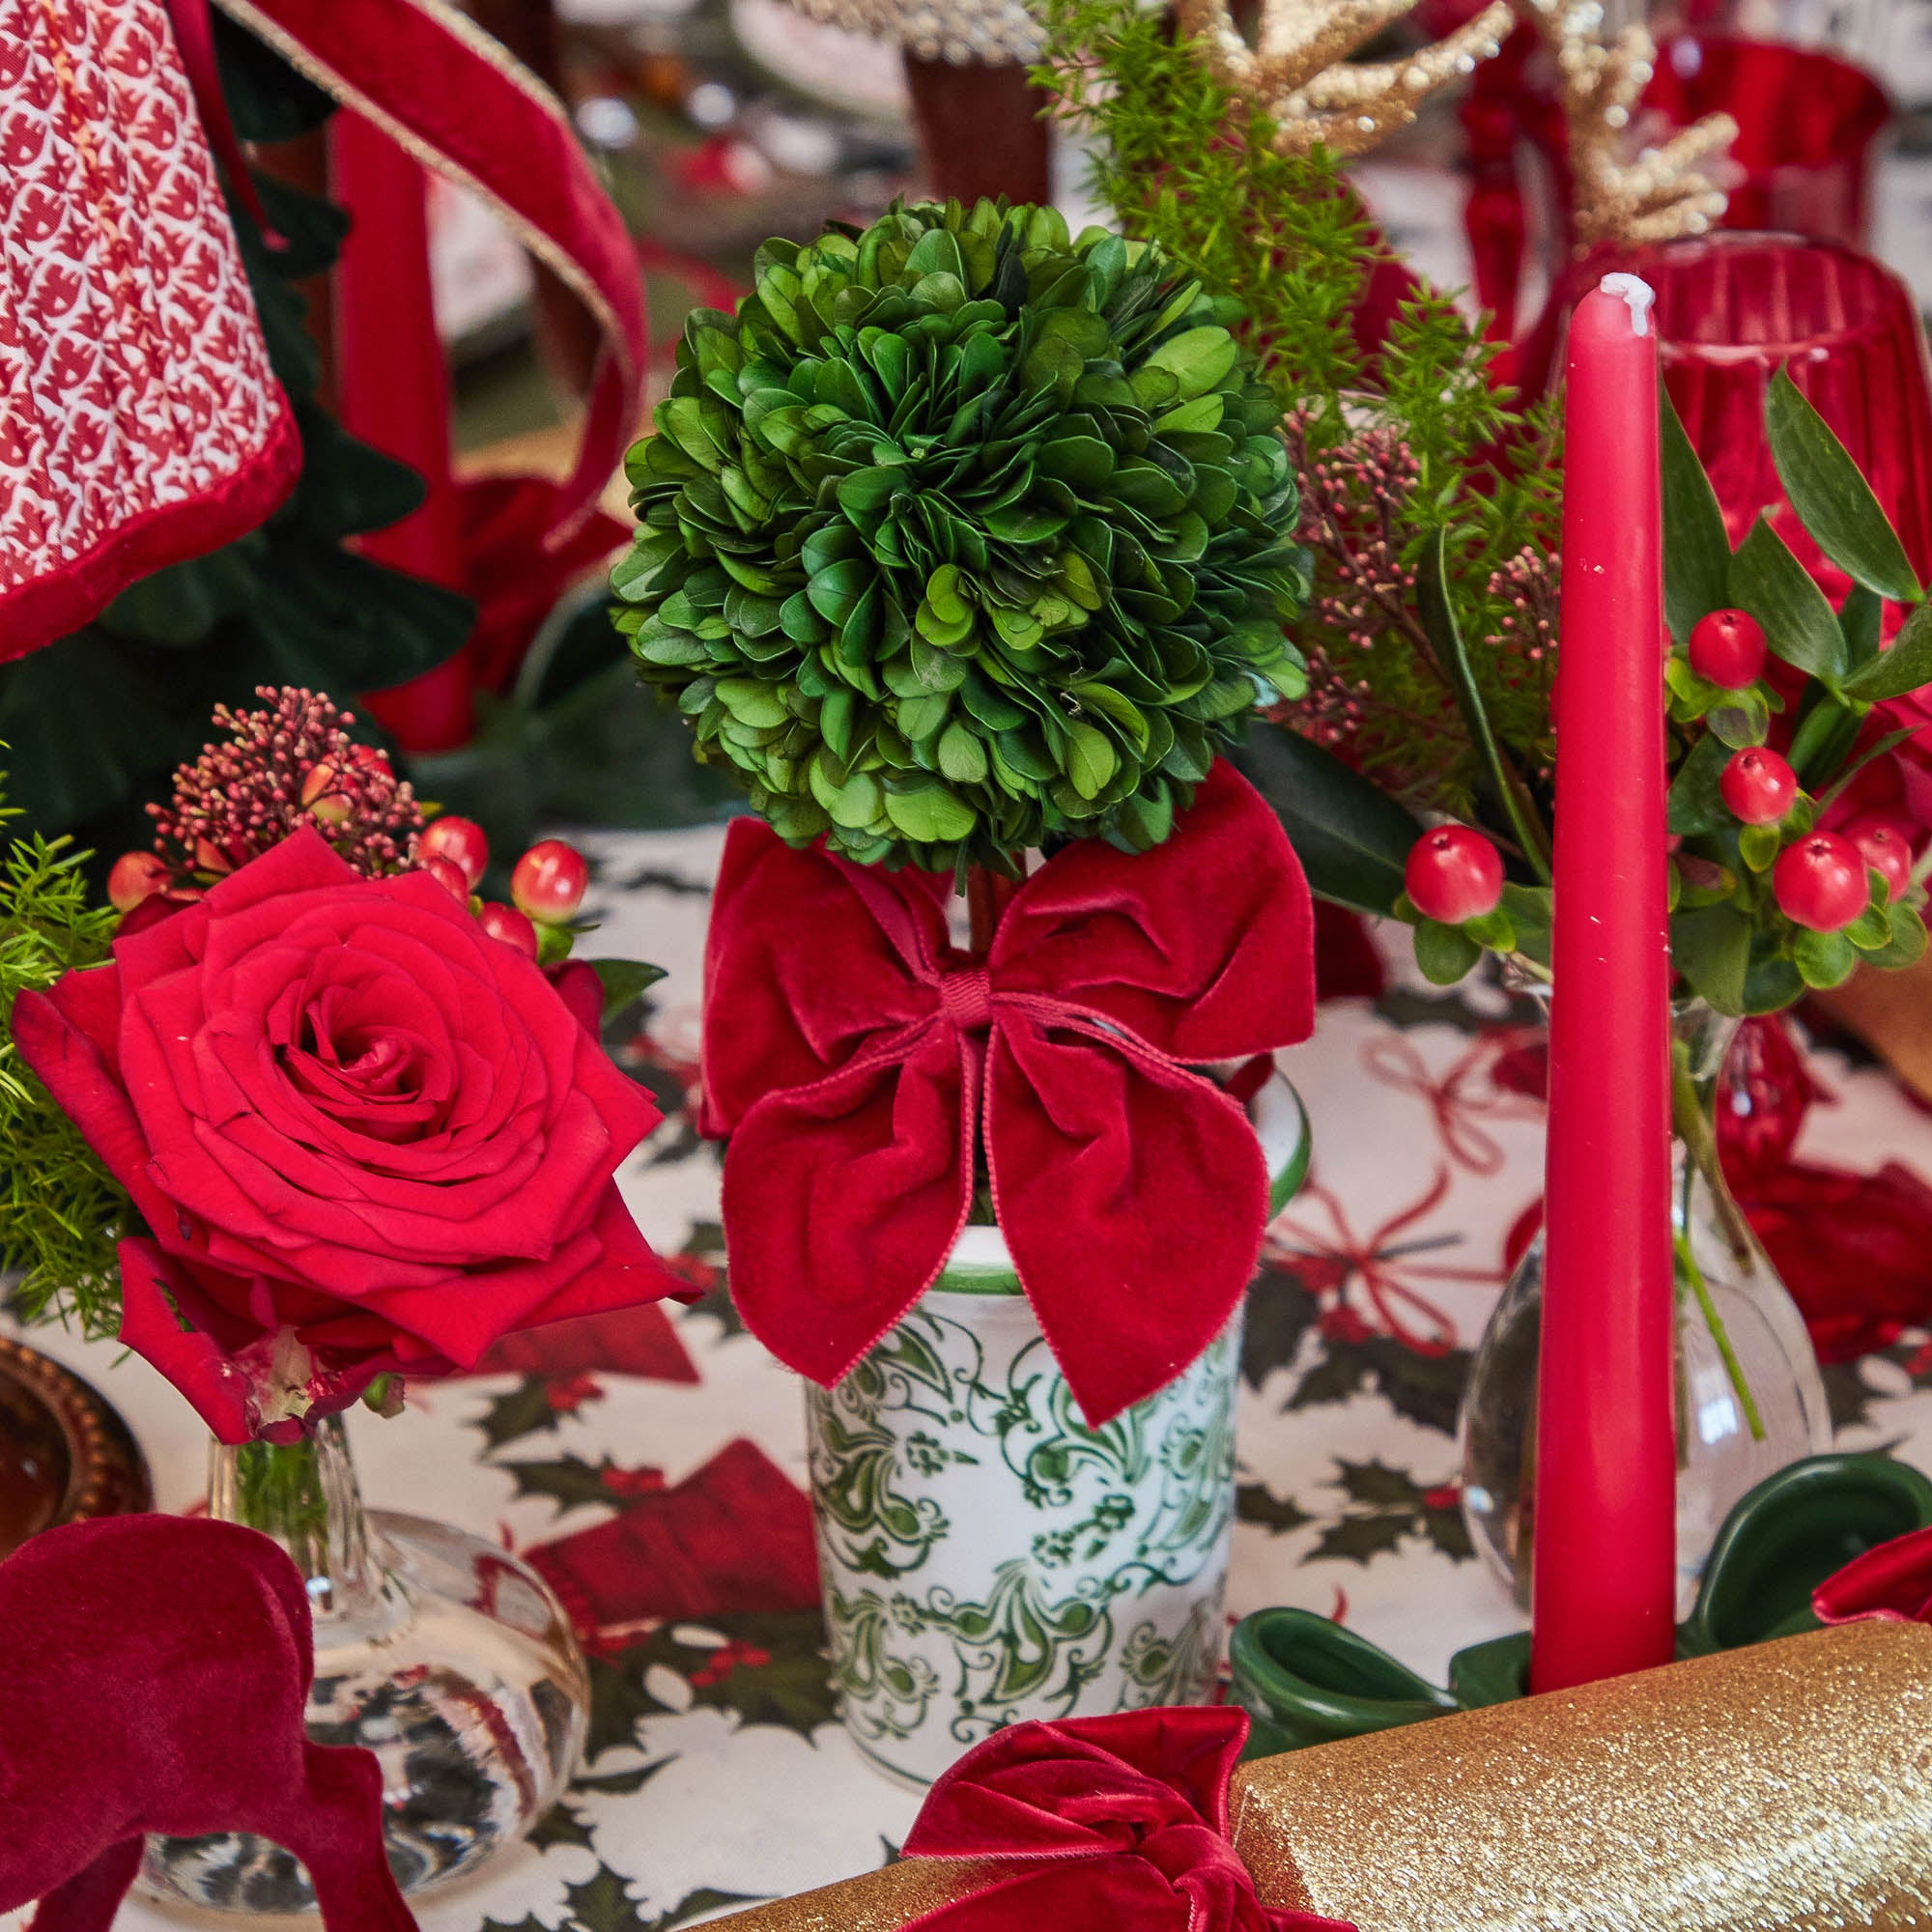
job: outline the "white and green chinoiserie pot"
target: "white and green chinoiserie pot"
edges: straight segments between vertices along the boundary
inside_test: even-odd
[[[888,1775],[923,1786],[987,1734],[1013,1722],[1204,1700],[1218,1670],[1235,1500],[1235,1407],[1241,1315],[1171,1384],[1096,1430],[1086,1427],[1021,1290],[999,1228],[966,1228],[933,1290],[831,1390],[808,1387],[810,1464],[834,1678],[844,1722],[865,1756]],[[1293,1089],[1277,1072],[1249,1106],[1271,1171],[1276,1212],[1300,1184],[1308,1160],[1307,1122]]]

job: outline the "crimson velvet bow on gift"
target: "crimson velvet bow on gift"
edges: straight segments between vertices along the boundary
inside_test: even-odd
[[[907,1857],[1008,1861],[980,1890],[913,1919],[905,1932],[1354,1932],[1339,1921],[1262,1904],[1252,1877],[1229,1840],[1229,1786],[1248,1730],[1247,1717],[1236,1710],[1183,1707],[1131,1712],[1093,1719],[1022,1723],[994,1734],[935,1782],[904,1847]]]
[[[1252,1274],[1267,1214],[1267,1167],[1242,1109],[1196,1067],[1265,1054],[1313,1030],[1312,905],[1303,873],[1274,815],[1231,766],[1217,762],[1167,843],[1137,856],[1082,840],[1050,857],[1012,895],[983,959],[950,944],[939,877],[859,867],[816,847],[795,851],[759,821],[733,823],[719,882],[706,958],[703,1129],[729,1136],[723,1196],[735,1302],[748,1325],[785,1364],[830,1385],[899,1321],[939,1275],[971,1209],[978,1155],[1015,1269],[1083,1413],[1095,1426],[1164,1386],[1208,1345],[1233,1314]]]

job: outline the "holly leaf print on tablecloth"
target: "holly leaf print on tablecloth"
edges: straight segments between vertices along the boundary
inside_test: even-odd
[[[548,1384],[540,1378],[526,1378],[513,1389],[493,1399],[478,1423],[493,1450],[539,1431],[555,1432],[561,1412],[553,1405]]]
[[[541,1851],[562,1846],[595,1850],[593,1836],[587,1824],[564,1802],[557,1804],[541,1818],[529,1833],[527,1842]]]
[[[1236,1517],[1239,1521],[1254,1523],[1276,1535],[1301,1527],[1317,1520],[1299,1507],[1293,1497],[1277,1497],[1263,1482],[1239,1485],[1236,1492]]]
[[[669,1264],[704,1293],[688,1307],[688,1315],[713,1317],[721,1325],[720,1341],[747,1332],[729,1294],[722,1226],[714,1221],[692,1222],[685,1242],[676,1254],[668,1258]]]
[[[616,1655],[591,1660],[593,1702],[588,1758],[614,1747],[635,1747],[642,1719],[701,1706],[733,1711],[745,1724],[778,1724],[809,1738],[817,1727],[837,1720],[821,1612],[813,1609],[708,1617],[702,1629],[681,1624],[659,1630]]]
[[[1257,1277],[1250,1289],[1242,1339],[1241,1374],[1250,1389],[1259,1392],[1270,1372],[1292,1366],[1308,1332],[1317,1322],[1320,1305],[1295,1275],[1267,1269]]]
[[[589,1505],[619,1507],[639,1495],[661,1492],[666,1488],[663,1471],[649,1467],[626,1468],[606,1456],[596,1466],[572,1454],[554,1461],[500,1463],[497,1465],[516,1481],[518,1497],[546,1496],[555,1501],[559,1516],[574,1508]]]
[[[758,1902],[757,1895],[727,1892],[706,1888],[694,1892],[662,1917],[643,1918],[622,1877],[602,1863],[589,1880],[566,1887],[567,1914],[560,1920],[549,1921],[532,1913],[513,1925],[486,1918],[480,1932],[669,1932],[710,1914]]]
[[[1337,1459],[1337,1484],[1349,1498],[1350,1510],[1337,1521],[1331,1522],[1303,1561],[1350,1560],[1366,1565],[1376,1556],[1393,1551],[1410,1535],[1424,1536],[1437,1552],[1461,1562],[1474,1555],[1461,1514],[1459,1489],[1452,1483],[1425,1487],[1408,1474],[1377,1459],[1365,1463]]]
[[[1459,1405],[1471,1361],[1469,1351],[1460,1347],[1425,1356],[1393,1337],[1363,1333],[1358,1326],[1330,1323],[1321,1328],[1319,1353],[1298,1379],[1283,1406],[1286,1411],[1343,1402],[1365,1390],[1379,1394],[1406,1420],[1453,1435]],[[1321,1323],[1321,1304],[1286,1262],[1272,1262],[1251,1291],[1248,1337],[1244,1341],[1243,1375],[1257,1390],[1272,1367],[1293,1365],[1307,1332]],[[1277,1358],[1264,1362],[1262,1350]]]

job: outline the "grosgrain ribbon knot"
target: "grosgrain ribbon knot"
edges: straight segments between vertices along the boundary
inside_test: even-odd
[[[909,1932],[1014,1932],[1023,1927],[1077,1932],[1353,1932],[1339,1921],[1264,1906],[1229,1838],[1229,1783],[1249,1727],[1245,1715],[1232,1708],[1184,1707],[1016,1725],[986,1739],[933,1785],[904,1848],[909,1857],[998,1859],[1013,1862],[970,1895],[913,1919]]]
[[[1266,1165],[1241,1108],[1193,1067],[1269,1052],[1307,1037],[1314,1018],[1313,913],[1305,879],[1275,816],[1230,766],[1216,764],[1166,843],[1139,856],[1080,840],[1050,859],[1014,893],[983,961],[952,947],[934,878],[859,867],[817,848],[794,851],[764,824],[738,820],[728,836],[707,945],[703,1129],[728,1136],[723,1204],[736,1305],[748,1325],[785,1363],[827,1385],[848,1370],[937,1279],[969,1215],[980,1154],[1014,1267],[1085,1417],[1095,1426],[1171,1381],[1224,1327],[1252,1275],[1268,1208]]]

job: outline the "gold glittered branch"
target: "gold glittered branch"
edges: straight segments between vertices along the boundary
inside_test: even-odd
[[[1263,0],[1256,40],[1252,47],[1235,23],[1226,0],[1181,0],[1179,14],[1181,31],[1195,40],[1215,75],[1237,96],[1265,112],[1276,125],[1275,147],[1282,153],[1304,153],[1318,144],[1345,156],[1359,154],[1413,121],[1424,99],[1497,51],[1514,21],[1508,0],[1496,0],[1458,31],[1398,62],[1353,63],[1347,57],[1411,11],[1417,0]]]
[[[1705,232],[1721,214],[1726,201],[1705,169],[1737,135],[1729,115],[1709,114],[1658,146],[1627,158],[1634,113],[1654,70],[1657,50],[1647,29],[1633,25],[1606,40],[1601,0],[1494,0],[1465,26],[1398,61],[1358,63],[1350,56],[1413,9],[1412,0],[1263,0],[1252,43],[1236,24],[1227,0],[1179,0],[1179,22],[1217,78],[1244,102],[1264,112],[1275,123],[1274,148],[1285,154],[1306,153],[1319,144],[1343,156],[1359,156],[1414,120],[1422,100],[1497,52],[1520,14],[1533,24],[1554,61],[1569,137],[1577,242],[1648,242]]]

